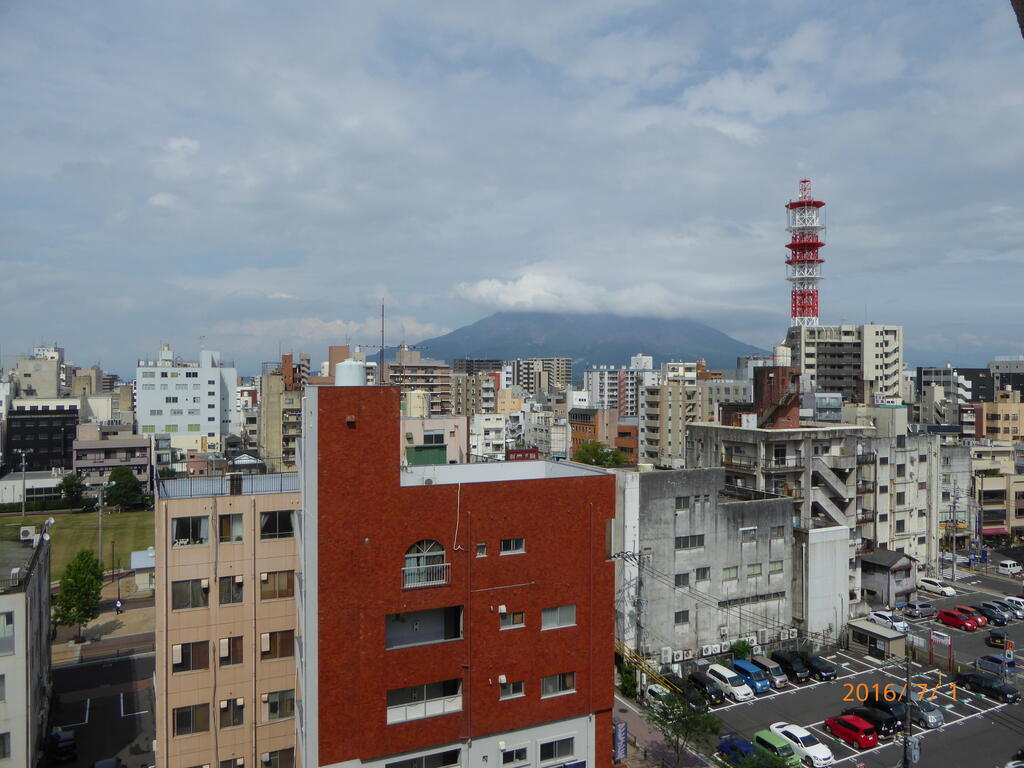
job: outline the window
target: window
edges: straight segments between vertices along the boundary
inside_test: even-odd
[[[575,692],[575,672],[568,672],[559,674],[542,677],[541,684],[541,698],[543,698]]]
[[[220,666],[226,666],[241,664],[243,661],[243,639],[240,635],[235,637],[221,638],[219,641],[219,646]]]
[[[423,444],[426,445],[444,445],[444,434],[443,430],[424,431]]]
[[[507,683],[499,683],[499,699],[507,699],[521,697],[525,695],[525,689],[523,680]]]
[[[704,546],[705,534],[698,534],[700,535],[678,536],[675,537],[675,549],[677,550],[699,548]]]
[[[896,533],[904,533],[906,528],[906,520],[896,520],[895,523],[896,529]]]
[[[172,646],[172,673],[179,673],[205,669],[209,669],[209,645],[207,641],[200,641]]]
[[[757,539],[757,528],[755,527],[740,528],[740,539],[742,544],[756,543]]]
[[[9,655],[15,653],[14,612],[5,612],[0,614],[0,655]]]
[[[267,660],[294,657],[294,630],[282,630],[261,634],[260,638],[261,646],[261,660]]]
[[[896,499],[895,503],[898,505],[905,505],[905,492],[900,491],[896,493]]]
[[[729,567],[723,568],[722,573],[722,580],[734,580],[738,578],[738,567],[736,566]]]
[[[224,514],[219,516],[218,520],[219,530],[219,540],[221,543],[232,542],[240,542],[243,538],[243,518],[242,514]]]
[[[243,602],[243,581],[240,575],[221,577],[219,580],[219,587],[220,597],[219,601],[221,605],[234,604]]]
[[[463,606],[451,606],[450,607],[391,614],[385,617],[385,649],[390,650],[396,648],[437,643],[462,639],[463,635]]]
[[[155,378],[155,372],[153,371],[143,371],[141,375],[142,378]]]
[[[179,547],[206,544],[209,537],[208,526],[209,520],[208,516],[172,518],[172,541],[174,547]]]
[[[573,626],[576,624],[576,604],[545,608],[542,612],[542,630]]]
[[[686,496],[676,496],[675,499],[675,510],[683,510],[689,508],[689,503],[690,497]]]
[[[240,698],[234,698],[220,701],[220,727],[221,729],[242,725],[244,720],[244,699]]]
[[[710,580],[710,567],[704,567],[695,569],[695,581],[699,582],[704,581]]]
[[[294,596],[294,571],[287,571],[269,572],[261,574],[261,600],[283,598],[289,598]]]
[[[236,760],[241,758],[230,758],[221,760],[219,764],[220,768],[238,768]]]
[[[769,561],[769,574],[775,574],[782,573],[784,569],[784,564],[782,560],[775,561]]]
[[[785,539],[785,525],[776,525],[770,527],[770,537],[773,539]]]
[[[447,768],[459,765],[461,749],[455,749],[430,755],[393,762],[385,764],[385,768]]]
[[[880,485],[878,488],[879,493],[882,494],[887,494],[888,492],[888,486],[886,485]]]
[[[901,463],[902,464],[897,464],[896,469],[897,470],[896,475],[899,478],[905,477],[906,473],[906,465]]]
[[[9,731],[4,733],[0,734],[0,759],[11,757],[10,736]]]
[[[173,709],[173,736],[180,736],[197,733],[209,731],[209,704],[204,703]]]
[[[205,607],[208,605],[208,596],[209,584],[207,579],[195,579],[172,582],[172,610],[176,610]]]
[[[178,403],[178,397],[176,396],[166,396],[165,399],[165,403],[169,404],[173,404]]]
[[[270,721],[288,718],[294,716],[294,689],[272,692],[265,695],[267,705],[266,716],[266,720]]]
[[[262,540],[289,538],[293,537],[293,519],[291,510],[278,510],[274,511],[261,512],[260,519],[260,535]]]
[[[525,552],[525,538],[507,538],[500,541],[500,554],[516,554]]]
[[[569,737],[562,739],[546,742],[540,744],[540,762],[563,758],[572,757],[574,753],[574,737]]]
[[[486,542],[478,542],[476,545],[476,557],[486,557],[487,553],[487,547]]]
[[[143,383],[140,388],[144,391],[155,391],[155,383]]]
[[[0,674],[0,702],[6,701],[6,686],[5,675]]]
[[[152,409],[148,412],[150,416],[162,416],[163,414],[163,410],[161,409]]]
[[[502,766],[513,766],[527,762],[528,752],[527,747],[507,748],[502,754]]]
[[[445,584],[448,580],[448,564],[445,560],[445,551],[442,545],[434,540],[420,540],[408,549],[405,555],[405,564],[403,570],[403,585],[407,588]]]
[[[500,614],[500,629],[508,629],[521,627],[525,625],[525,612],[521,611],[517,611],[515,612],[507,612]]]
[[[462,711],[461,678],[447,680],[389,690],[387,692],[387,723],[392,724]]]
[[[690,582],[689,579],[689,575],[688,571],[687,573],[679,573],[675,574],[674,579],[674,583],[675,587],[688,587]]]
[[[747,578],[760,577],[762,574],[762,563],[755,563],[753,564],[748,564],[747,569]]]
[[[674,622],[676,625],[680,625],[689,623],[689,610],[680,610],[674,612]]]

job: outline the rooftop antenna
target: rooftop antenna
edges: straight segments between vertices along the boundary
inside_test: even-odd
[[[382,296],[381,309],[381,321],[380,325],[381,331],[381,338],[379,354],[378,371],[378,375],[379,383],[383,383],[383,368],[385,344],[385,303]]]

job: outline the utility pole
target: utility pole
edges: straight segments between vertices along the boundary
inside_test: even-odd
[[[905,636],[905,657],[906,695],[905,699],[906,711],[904,730],[903,761],[903,768],[908,768],[912,765],[910,757],[910,742],[912,734],[912,729],[913,719],[911,715],[911,708],[913,696],[911,684],[911,665],[910,646]]]
[[[21,494],[22,498],[21,503],[21,516],[26,517],[26,454],[31,453],[33,449],[14,449],[13,452],[19,454],[21,459]]]
[[[951,569],[952,581],[955,586],[956,580],[956,540],[958,520],[958,516],[957,503],[959,495],[959,490],[956,481],[954,481],[952,496],[952,508],[951,506],[952,517]]]

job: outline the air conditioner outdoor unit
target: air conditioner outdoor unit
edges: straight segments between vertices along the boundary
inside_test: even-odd
[[[789,639],[796,639],[798,636],[798,629],[796,628],[790,628],[788,633]]]
[[[676,675],[682,675],[682,669],[681,664],[677,663],[673,663],[670,667],[672,673]]]
[[[713,651],[711,645],[704,645],[701,649],[701,656],[707,656],[712,655]]]
[[[507,612],[507,606],[505,605],[500,605],[499,604],[498,609],[499,614],[506,614]]]
[[[683,659],[683,650],[674,650],[672,657],[673,662],[681,662]]]
[[[757,644],[758,640],[756,636],[752,635],[753,636],[747,636],[745,639],[748,644],[752,646],[756,644]]]
[[[19,540],[24,541],[31,540],[32,536],[36,534],[36,528],[33,526],[21,526],[19,532]]]
[[[770,635],[770,630],[766,628],[757,630],[758,642],[761,644],[768,642]]]
[[[728,629],[727,625],[723,625],[719,627],[719,629],[720,637],[723,638],[727,637],[728,633]]]
[[[692,649],[684,649],[682,652],[683,656],[683,660],[691,660],[694,654]]]
[[[503,674],[499,674],[497,680],[498,678],[498,683],[503,685],[507,683],[507,679],[506,675]]]
[[[712,652],[713,654],[717,654],[721,652],[722,648],[721,644],[712,644],[711,646]]]
[[[672,661],[672,648],[667,646],[660,649],[660,658],[662,664],[670,664]]]
[[[759,645],[752,645],[752,655],[756,656],[763,655],[763,648]]]

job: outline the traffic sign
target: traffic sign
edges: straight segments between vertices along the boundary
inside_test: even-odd
[[[1008,651],[1013,651],[1015,647],[1014,641],[1010,639],[1006,639],[1004,647]]]

